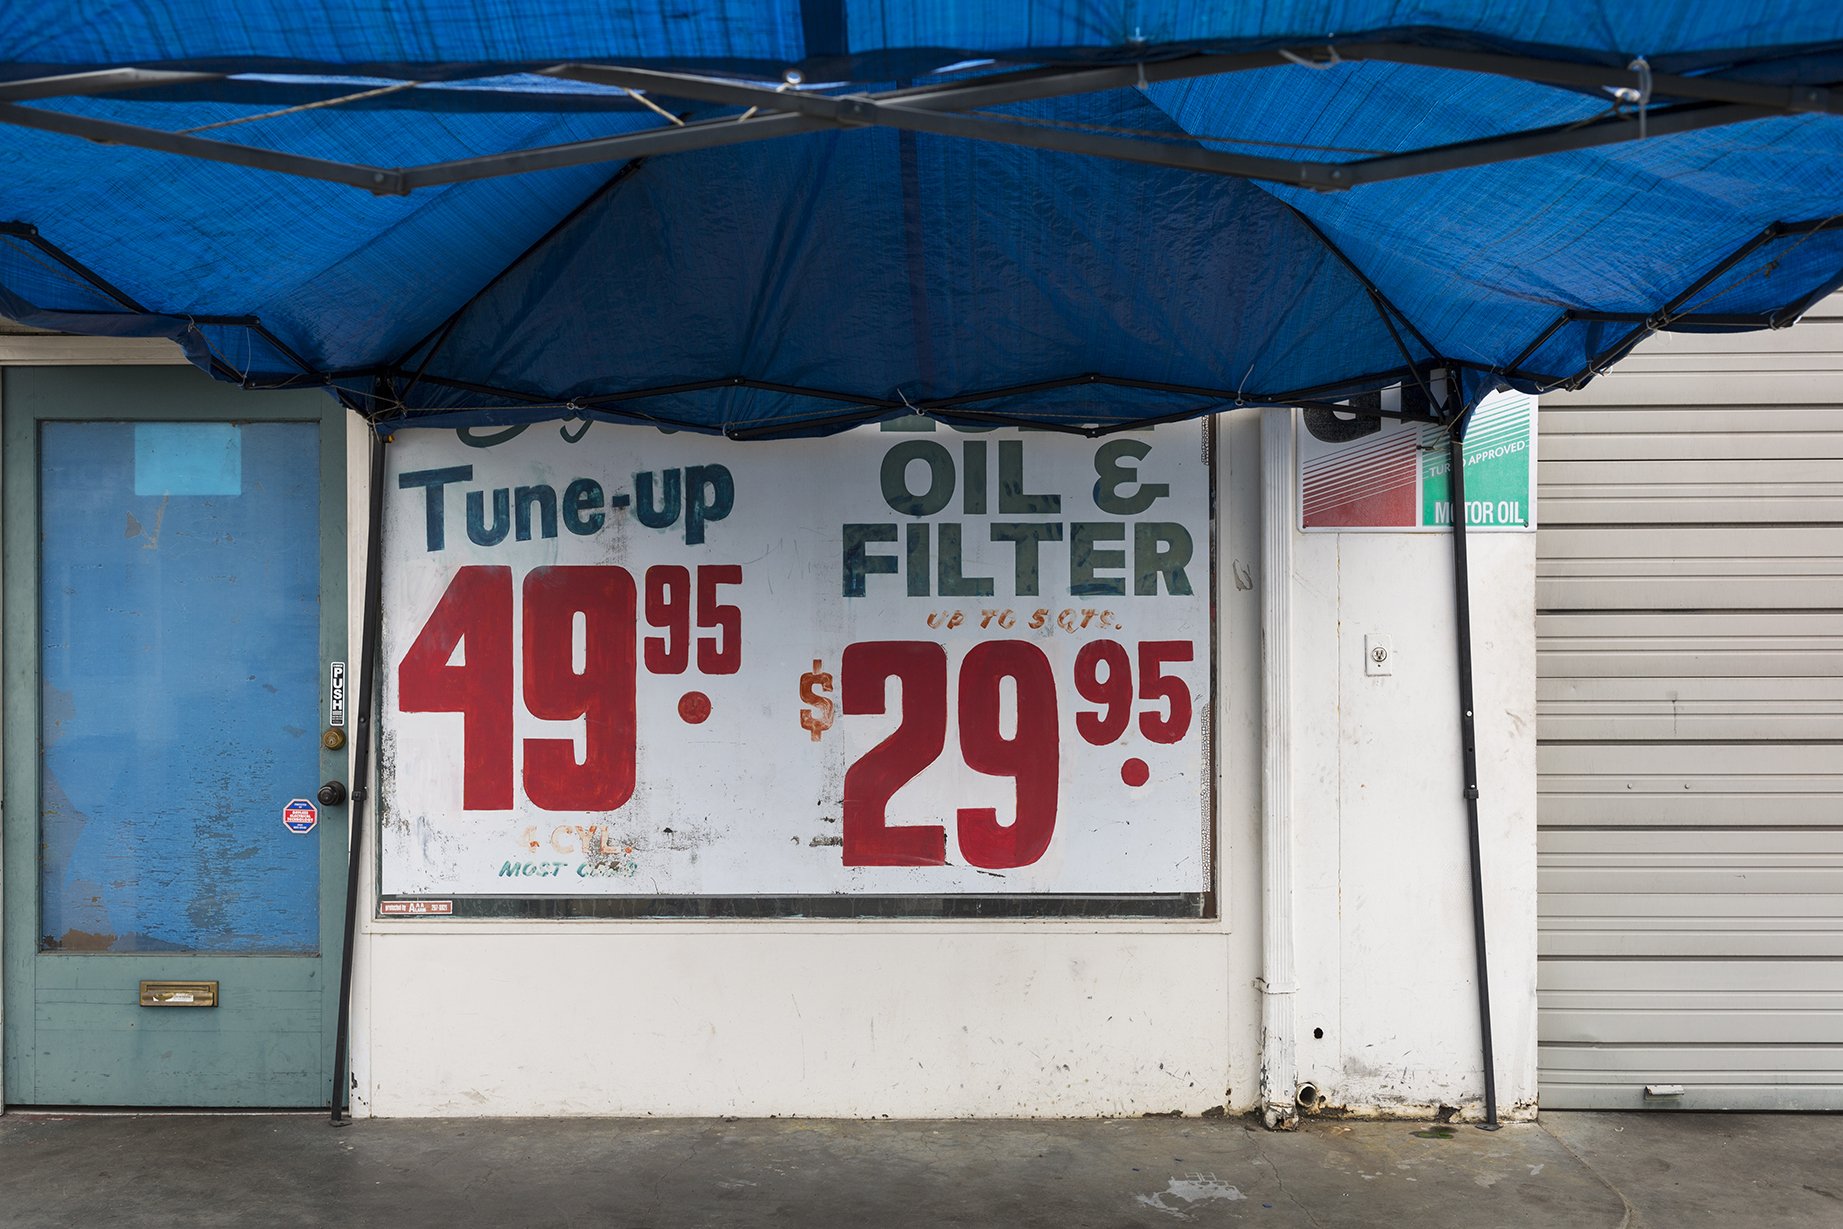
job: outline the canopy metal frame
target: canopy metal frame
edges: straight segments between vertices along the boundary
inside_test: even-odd
[[[1165,49],[1115,63],[1053,64],[993,71],[880,92],[843,94],[763,82],[601,62],[495,66],[608,88],[603,107],[660,113],[658,125],[608,137],[404,167],[349,163],[27,105],[61,98],[130,94],[258,103],[274,96],[275,81],[223,72],[132,65],[0,82],[0,123],[352,186],[388,196],[516,174],[610,162],[625,164],[585,208],[649,158],[808,133],[877,126],[1336,192],[1369,184],[1780,116],[1843,113],[1843,90],[1814,84],[1775,85],[1722,76],[1657,73],[1614,58],[1548,58],[1357,39],[1223,54]],[[1336,407],[1352,394],[1392,384],[1415,384],[1428,396],[1433,371],[1470,370],[1538,391],[1579,388],[1648,335],[1666,329],[1781,327],[1794,321],[1822,290],[1787,309],[1755,315],[1694,312],[1694,295],[1765,242],[1830,226],[1834,218],[1776,224],[1744,245],[1657,312],[1620,314],[1568,307],[1513,362],[1497,367],[1444,357],[1320,229],[1296,209],[1292,212],[1362,284],[1403,358],[1402,366],[1329,386],[1252,390],[1159,384],[1092,371],[1027,385],[968,391],[918,404],[904,397],[776,384],[734,372],[670,386],[633,388],[565,399],[548,392],[454,380],[429,367],[466,305],[392,363],[350,371],[317,370],[254,317],[186,317],[188,324],[246,327],[299,372],[280,379],[242,375],[221,358],[211,359],[212,374],[249,387],[337,386],[348,404],[385,426],[406,414],[400,396],[421,383],[493,399],[509,421],[523,413],[707,431],[712,428],[650,407],[663,399],[725,388],[751,389],[838,404],[840,411],[724,429],[734,439],[773,438],[841,428],[911,410],[970,425],[1013,425],[1099,435],[1132,428],[1133,423],[1050,424],[991,405],[1026,394],[1087,385],[1133,388],[1192,399],[1160,419],[1180,419],[1230,406]],[[1592,95],[1608,102],[1608,115],[1576,123],[1513,131],[1477,140],[1338,161],[1289,159],[1229,152],[1176,131],[1165,141],[1022,122],[989,109],[1038,100],[1267,69],[1310,69],[1371,61],[1509,78]],[[1632,328],[1573,371],[1551,372],[1524,367],[1558,331],[1580,320],[1630,324]],[[0,234],[26,241],[132,312],[155,315],[22,223],[5,223]],[[366,88],[308,105],[406,106],[405,92]],[[653,99],[744,110],[712,118],[679,120]],[[418,83],[454,84],[478,69],[417,65]],[[536,105],[552,95],[495,89],[498,106]]]
[[[229,74],[128,67],[0,82],[0,123],[344,184],[385,196],[507,175],[697,150],[831,129],[881,126],[1333,191],[1381,182],[1786,115],[1843,113],[1843,97],[1829,85],[1769,85],[1709,75],[1646,74],[1649,92],[1634,105],[1589,122],[1521,130],[1471,141],[1341,161],[1291,159],[1226,152],[1178,135],[1163,141],[1018,123],[987,108],[1029,101],[1261,69],[1374,61],[1512,78],[1605,97],[1610,105],[1634,91],[1634,70],[1628,65],[1359,41],[1228,54],[1180,54],[1114,64],[1026,68],[880,92],[844,95],[650,68],[588,63],[530,65],[526,71],[660,97],[748,109],[741,114],[672,124],[607,137],[400,168],[342,162],[28,105],[32,101],[142,90],[210,86],[216,97],[260,96],[270,85]]]
[[[1785,116],[1843,113],[1843,95],[1828,84],[1774,85],[1715,74],[1673,75],[1607,57],[1557,58],[1356,40],[1225,54],[1178,50],[1102,64],[1042,65],[873,92],[841,93],[801,88],[794,73],[778,84],[617,64],[559,63],[498,67],[619,90],[585,106],[660,112],[660,124],[618,135],[403,167],[344,162],[30,105],[65,98],[131,93],[258,104],[274,98],[276,84],[222,72],[130,65],[0,83],[0,123],[397,195],[514,174],[644,159],[809,133],[881,127],[1333,192],[1377,183]],[[260,387],[327,384],[380,429],[373,453],[360,722],[369,722],[378,586],[383,446],[391,427],[408,424],[403,396],[418,382],[498,398],[510,430],[543,416],[633,422],[695,431],[708,427],[648,413],[646,402],[701,391],[743,387],[840,404],[838,414],[726,429],[731,438],[752,439],[846,427],[910,411],[965,424],[1030,426],[1099,435],[1147,421],[1062,427],[982,407],[1032,393],[1089,385],[1151,390],[1193,400],[1154,422],[1192,417],[1229,406],[1285,406],[1352,411],[1351,396],[1396,382],[1405,389],[1397,416],[1436,419],[1449,427],[1463,795],[1466,803],[1487,1128],[1498,1124],[1480,845],[1462,442],[1468,417],[1458,373],[1469,368],[1540,390],[1578,387],[1656,331],[1674,328],[1783,327],[1821,294],[1763,315],[1696,312],[1697,299],[1761,246],[1789,236],[1817,234],[1837,218],[1775,223],[1730,254],[1652,314],[1566,309],[1504,369],[1441,358],[1401,311],[1315,226],[1311,229],[1362,283],[1403,358],[1402,367],[1323,387],[1257,392],[1163,384],[1098,373],[939,398],[922,405],[849,391],[793,387],[733,375],[673,386],[618,391],[561,402],[544,394],[452,380],[428,369],[466,305],[392,364],[359,371],[317,371],[253,317],[171,317],[175,333],[210,325],[246,327],[301,373]],[[1045,99],[1289,66],[1320,69],[1362,60],[1516,79],[1591,95],[1608,103],[1607,114],[1575,123],[1514,130],[1470,141],[1336,160],[1286,158],[1230,152],[1235,142],[1173,134],[1166,140],[1028,122],[991,109]],[[1558,332],[1578,321],[1631,326],[1571,374],[1547,374],[1523,369]],[[358,886],[364,758],[370,739],[361,737],[344,946],[336,1084],[345,1084],[350,966]],[[22,223],[0,224],[0,236],[30,245],[129,313],[158,316]],[[692,120],[669,114],[655,98],[741,111]],[[313,106],[375,106],[388,88],[329,95]],[[467,69],[433,67],[416,84],[462,80]],[[259,386],[213,356],[212,374],[250,387]],[[335,1086],[331,1118],[340,1123],[347,1090]],[[497,91],[494,101],[516,107],[520,94]],[[1386,413],[1373,399],[1359,412]],[[383,105],[405,106],[404,90]],[[352,69],[321,66],[335,78]]]

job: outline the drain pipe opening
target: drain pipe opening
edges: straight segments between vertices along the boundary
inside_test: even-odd
[[[1320,1095],[1319,1091],[1312,1082],[1304,1082],[1298,1086],[1295,1099],[1297,1104],[1302,1111],[1310,1112],[1316,1109],[1319,1103]]]

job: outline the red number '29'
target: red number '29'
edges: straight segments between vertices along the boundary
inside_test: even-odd
[[[1054,676],[1045,653],[1028,641],[1004,640],[981,643],[968,652],[961,666],[958,691],[961,755],[969,769],[988,775],[1013,777],[1016,791],[1015,819],[1009,826],[999,823],[995,807],[968,807],[956,811],[961,854],[973,865],[990,869],[1026,866],[1040,859],[1053,835],[1059,792],[1059,737]],[[889,679],[901,682],[901,720],[896,730],[847,769],[842,816],[843,861],[846,866],[919,866],[945,863],[945,830],[938,825],[888,825],[889,798],[936,760],[944,749],[947,720],[947,660],[944,648],[935,642],[861,642],[845,647],[841,665],[841,703],[845,715],[885,713]],[[1009,678],[1016,689],[1016,730],[1011,738],[1003,737],[1000,722],[1001,680]]]
[[[958,809],[958,834],[962,853],[972,865],[989,869],[1020,867],[1035,863],[1045,851],[1054,832],[1059,793],[1059,737],[1054,677],[1048,659],[1040,647],[1021,639],[981,642],[966,654],[959,677],[960,731],[963,758],[970,769],[989,775],[1013,777],[1015,784],[1015,821],[1009,826],[1000,825],[994,807]],[[1000,728],[1000,679],[1011,678],[1016,686],[1016,728],[1013,738],[1003,739]]]
[[[937,826],[887,826],[887,804],[892,794],[936,760],[945,746],[947,653],[938,643],[914,642],[858,642],[845,647],[841,665],[841,703],[844,714],[880,714],[886,712],[887,681],[892,678],[900,679],[902,720],[895,731],[862,756],[846,771],[842,814],[843,864],[849,866],[912,866],[944,864],[945,830]]]

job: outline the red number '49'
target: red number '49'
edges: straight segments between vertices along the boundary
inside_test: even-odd
[[[636,669],[634,643],[636,594],[633,579],[625,569],[607,566],[552,566],[533,569],[524,580],[523,690],[527,710],[540,720],[584,720],[584,760],[578,765],[572,738],[529,738],[524,741],[524,788],[531,803],[545,810],[611,810],[627,802],[635,786],[635,719]],[[583,617],[583,670],[574,671],[576,616]]]
[[[404,712],[460,712],[463,716],[464,753],[463,808],[469,810],[501,810],[513,806],[512,749],[512,585],[510,568],[501,566],[460,567],[400,665],[398,675],[399,707]],[[449,665],[459,646],[463,664]]]
[[[618,809],[633,796],[636,771],[636,586],[629,572],[616,566],[552,566],[533,569],[523,580],[523,699],[528,713],[542,721],[582,721],[583,758],[577,762],[574,738],[534,737],[523,740],[524,795],[538,808],[559,811],[596,811]],[[459,568],[398,668],[398,706],[402,712],[446,712],[462,714],[462,807],[467,810],[505,810],[514,807],[513,592],[509,567],[476,565]],[[683,568],[654,571],[679,574],[679,606],[688,612],[691,586]],[[670,576],[656,587],[649,576],[649,616],[656,590],[670,587]],[[729,635],[730,648],[739,655],[739,621]]]

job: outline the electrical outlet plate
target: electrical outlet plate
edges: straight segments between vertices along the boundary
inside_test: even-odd
[[[1388,676],[1392,674],[1394,662],[1394,650],[1391,636],[1372,633],[1364,637],[1364,659],[1366,675],[1373,677]]]

